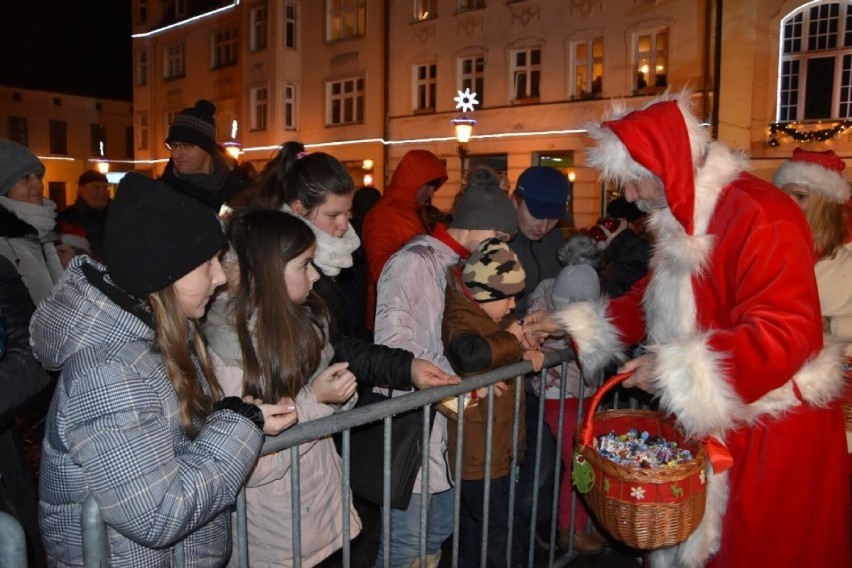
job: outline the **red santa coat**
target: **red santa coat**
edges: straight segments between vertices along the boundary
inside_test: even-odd
[[[850,507],[843,420],[837,401],[841,388],[842,347],[823,338],[809,231],[806,222],[793,203],[772,186],[746,173],[746,160],[715,143],[700,144],[698,167],[675,169],[678,160],[692,166],[696,144],[676,102],[670,101],[640,112],[648,114],[603,124],[619,141],[626,140],[630,159],[664,180],[669,208],[652,212],[649,225],[657,241],[649,274],[626,295],[602,305],[574,304],[558,315],[573,337],[585,367],[595,369],[627,346],[644,340],[656,357],[654,376],[662,408],[674,414],[687,433],[700,438],[712,436],[724,441],[733,458],[733,466],[721,473],[708,472],[706,513],[696,532],[682,544],[652,553],[652,566],[850,566]],[[668,142],[677,147],[666,157],[655,156]]]

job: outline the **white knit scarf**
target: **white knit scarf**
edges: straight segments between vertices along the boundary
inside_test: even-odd
[[[42,205],[36,205],[29,203],[12,199],[5,196],[0,196],[0,205],[10,211],[17,217],[37,230],[38,236],[41,241],[45,243],[45,238],[52,241],[56,236],[52,234],[56,224],[56,204],[50,200],[45,198]]]
[[[316,236],[317,246],[313,262],[326,276],[337,276],[341,269],[351,267],[353,263],[352,253],[360,247],[360,240],[350,222],[343,237],[334,237],[317,228],[310,220],[297,214],[288,205],[284,204],[281,209],[285,212],[298,217],[307,223]]]

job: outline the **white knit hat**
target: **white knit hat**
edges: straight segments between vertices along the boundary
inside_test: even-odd
[[[850,197],[850,186],[842,172],[846,164],[831,150],[821,152],[807,151],[797,147],[793,152],[792,158],[778,169],[773,179],[773,184],[780,188],[788,184],[800,185],[812,192],[819,193],[831,200],[838,203],[845,203]]]

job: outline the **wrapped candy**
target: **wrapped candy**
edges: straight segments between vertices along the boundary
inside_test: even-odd
[[[659,435],[652,436],[646,431],[640,432],[634,428],[625,434],[617,435],[612,431],[597,438],[597,451],[603,456],[626,467],[633,467],[647,469],[666,467],[672,467],[693,459],[691,452],[686,449],[679,448],[676,442],[667,440]]]

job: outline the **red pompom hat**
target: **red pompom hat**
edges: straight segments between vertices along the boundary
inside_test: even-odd
[[[780,167],[774,176],[773,183],[780,188],[788,184],[794,184],[802,186],[813,192],[819,193],[833,201],[841,204],[850,199],[850,185],[842,173],[846,164],[832,150],[820,151],[807,151],[800,148],[795,148],[791,159]]]

